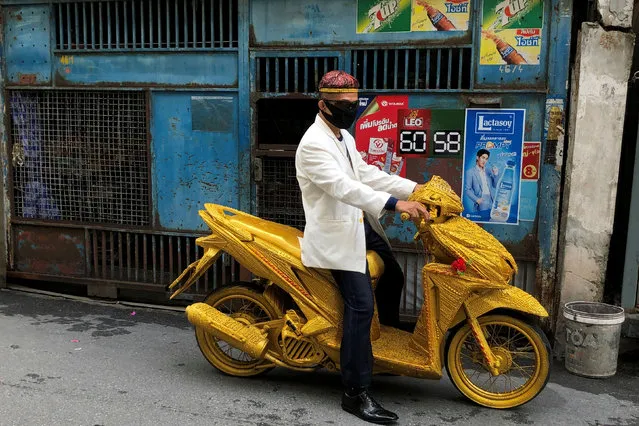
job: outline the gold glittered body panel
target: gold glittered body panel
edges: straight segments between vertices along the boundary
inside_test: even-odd
[[[458,258],[463,258],[467,264],[466,274],[484,280],[508,283],[517,271],[517,266],[513,257],[498,240],[478,225],[467,219],[459,216],[463,208],[460,199],[447,182],[435,175],[427,184],[410,196],[409,200],[424,203],[431,215],[431,222],[422,221],[418,225],[419,230],[417,237],[422,240],[428,252],[436,258],[437,262],[449,265]]]
[[[458,216],[450,218],[443,223],[431,224],[428,230],[431,236],[426,236],[428,243],[428,249],[433,252],[446,253],[440,260],[449,264],[457,258],[464,258],[468,264],[466,274],[486,280],[507,283],[517,271],[517,266],[513,257],[496,238],[473,222],[463,217]]]
[[[299,241],[303,234],[296,229],[264,220],[237,210],[214,204],[206,204],[200,215],[211,230],[211,235],[197,239],[197,243],[205,249],[204,256],[189,266],[171,286],[173,297],[187,289],[212,265],[222,252],[228,253],[256,276],[260,297],[278,314],[268,322],[253,320],[242,311],[226,317],[216,309],[203,303],[192,304],[188,309],[188,319],[199,329],[241,350],[256,359],[255,373],[273,366],[282,366],[298,370],[308,370],[321,367],[338,370],[343,304],[340,293],[329,271],[307,268],[302,264]],[[445,362],[444,339],[450,329],[466,320],[476,337],[487,371],[502,372],[503,363],[485,339],[476,319],[499,307],[546,317],[546,311],[533,297],[509,284],[517,268],[514,259],[494,237],[475,224],[459,216],[461,205],[459,198],[441,178],[435,177],[410,197],[425,204],[431,214],[431,221],[418,223],[417,239],[421,240],[434,261],[425,265],[422,271],[424,301],[414,332],[410,333],[380,325],[376,308],[371,330],[374,358],[374,371],[424,378],[440,379]],[[384,270],[383,261],[372,251],[367,257],[374,287]],[[462,257],[468,264],[463,275],[451,269],[451,262]],[[251,375],[253,371],[245,371],[231,363],[222,371],[238,371],[237,375]],[[251,294],[244,290],[244,298]]]

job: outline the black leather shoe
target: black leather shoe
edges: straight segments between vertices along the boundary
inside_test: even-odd
[[[366,389],[355,392],[349,391],[344,392],[342,399],[342,408],[346,411],[354,415],[367,422],[378,424],[390,424],[395,422],[399,419],[396,414],[384,409],[383,407],[372,398]]]

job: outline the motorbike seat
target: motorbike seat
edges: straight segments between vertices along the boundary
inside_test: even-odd
[[[282,250],[286,253],[297,258],[301,257],[301,251],[299,242],[299,238],[303,237],[303,232],[295,228],[289,226],[266,220],[247,214],[236,214],[232,216],[227,216],[227,220],[236,226],[240,226],[256,237],[269,243]],[[384,261],[373,251],[367,251],[367,257],[371,281],[375,284],[384,271]]]
[[[227,217],[228,221],[243,228],[259,239],[273,245],[296,258],[301,256],[301,251],[298,237],[303,237],[303,232],[295,228],[289,226],[266,220],[247,214],[237,215]]]

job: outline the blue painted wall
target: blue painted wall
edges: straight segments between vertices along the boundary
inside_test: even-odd
[[[333,45],[338,44],[352,46],[358,44],[385,44],[410,42],[419,43],[426,41],[444,41],[463,40],[470,43],[470,31],[440,32],[409,32],[356,34],[356,24],[357,2],[353,1],[284,0],[252,0],[251,5],[251,39],[253,45],[257,46],[280,45],[284,44],[293,45]]]
[[[150,85],[187,85],[237,87],[238,81],[238,53],[209,52],[171,53],[150,52],[142,54],[106,54],[84,53],[69,55],[56,55],[54,62],[55,84],[61,86],[76,85],[114,85],[127,84]]]
[[[7,84],[27,84],[34,85],[49,84],[51,79],[51,33],[50,10],[45,4],[38,6],[14,7],[3,7],[3,13],[4,31],[6,55],[6,68]]]
[[[151,152],[152,156],[153,200],[156,224],[163,228],[182,230],[201,230],[206,229],[197,213],[205,203],[216,203],[238,208],[239,204],[237,101],[237,92],[153,92],[152,100],[151,133],[152,137]],[[216,103],[225,105],[230,109],[224,113],[233,118],[231,123],[216,123],[222,128],[226,127],[227,131],[193,130],[193,116],[192,97],[207,98]]]
[[[15,6],[4,6],[3,10],[6,66],[4,71],[7,85],[14,88],[40,86],[54,88],[115,88],[122,87],[152,90],[149,98],[152,197],[153,211],[152,223],[154,227],[187,231],[204,230],[197,212],[205,202],[216,202],[250,210],[250,144],[248,140],[248,83],[238,81],[240,75],[248,79],[248,36],[248,1],[242,0],[239,7],[244,39],[239,44],[244,50],[236,49],[179,52],[175,50],[136,52],[67,52],[54,50],[55,24],[48,4],[26,6],[14,1]],[[192,130],[191,96],[218,96],[230,98],[225,131]],[[209,88],[206,92],[195,91],[183,92],[184,88]],[[244,108],[238,104],[239,97],[247,104]],[[243,92],[238,98],[238,87],[242,87]],[[244,112],[241,120],[238,113],[240,109]],[[158,91],[158,87],[166,88],[164,92]]]

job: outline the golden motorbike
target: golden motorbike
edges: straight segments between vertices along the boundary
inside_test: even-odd
[[[413,333],[379,324],[376,307],[370,333],[374,357],[374,373],[387,373],[427,379],[440,379],[445,368],[452,382],[463,395],[482,406],[502,409],[518,406],[531,400],[543,390],[550,375],[549,344],[544,332],[535,325],[536,317],[547,317],[547,312],[535,298],[511,284],[518,268],[512,256],[493,236],[474,223],[460,216],[462,206],[460,198],[443,179],[435,176],[409,199],[424,203],[430,214],[430,221],[416,221],[418,231],[415,238],[432,260],[424,265],[421,275],[424,299]],[[299,238],[304,235],[297,229],[272,222],[221,205],[207,204],[200,215],[211,231],[210,235],[198,239],[196,243],[204,249],[203,257],[189,266],[171,285],[173,298],[187,289],[226,251],[256,277],[252,282],[233,283],[216,289],[201,303],[194,303],[186,308],[187,319],[194,325],[198,344],[205,358],[221,372],[236,376],[256,376],[278,366],[301,371],[311,371],[321,368],[339,370],[343,304],[340,293],[329,271],[304,267],[301,261]],[[376,253],[370,251],[367,255],[373,288],[384,271],[383,262]]]

